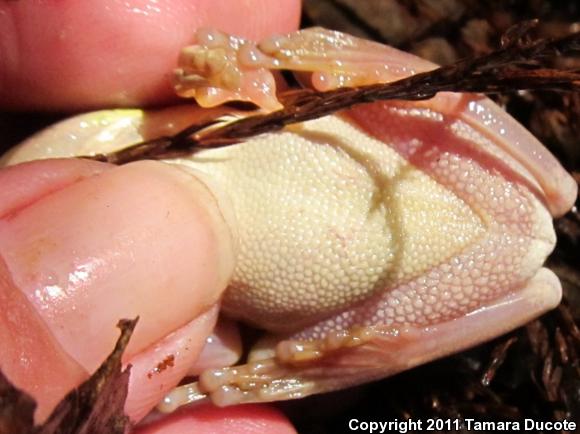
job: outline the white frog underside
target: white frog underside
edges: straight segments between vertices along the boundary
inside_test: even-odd
[[[224,309],[233,316],[274,332],[252,351],[248,365],[201,374],[199,386],[178,389],[165,400],[166,411],[206,393],[219,405],[292,398],[347,386],[391,374],[488,339],[517,326],[559,303],[560,285],[554,274],[540,266],[554,246],[555,236],[548,207],[555,215],[565,213],[576,196],[576,185],[555,160],[534,138],[493,104],[478,97],[441,94],[431,100],[415,104],[391,102],[360,106],[342,115],[328,117],[286,128],[283,132],[258,136],[238,145],[200,152],[187,159],[169,161],[194,169],[213,190],[239,239],[238,265],[223,301]],[[184,51],[179,90],[202,100],[215,94],[223,100],[244,95],[247,90],[267,89],[258,99],[266,107],[278,107],[271,74],[258,65],[252,70],[255,54],[269,67],[287,64],[312,72],[322,64],[332,70],[316,80],[337,85],[349,80],[374,78],[388,81],[409,73],[408,64],[424,70],[435,66],[386,47],[322,29],[316,29],[264,43],[257,50],[252,44],[211,32],[206,36],[208,46]],[[130,143],[102,137],[104,133],[141,139],[147,118],[133,112],[124,118],[129,122],[103,131],[103,118],[90,120],[83,128],[99,133],[80,141],[93,153],[110,152],[113,141],[120,149]],[[41,158],[86,154],[73,146],[50,147],[33,139],[5,159],[5,163]],[[327,58],[345,56],[344,70],[335,77]],[[213,49],[227,54],[230,74],[222,75],[223,62],[209,57]],[[54,143],[67,127],[54,129]],[[256,77],[263,79],[264,86],[254,86]],[[218,89],[223,85],[233,85],[233,90]]]
[[[370,105],[352,110],[346,118],[334,116],[312,121],[280,134],[261,136],[232,147],[201,152],[187,161],[178,161],[203,172],[227,191],[239,223],[240,259],[224,299],[224,309],[233,316],[279,334],[266,336],[253,348],[247,365],[202,373],[198,383],[176,388],[159,407],[163,412],[207,396],[217,405],[296,398],[384,377],[478,343],[509,330],[559,303],[560,287],[556,275],[541,266],[556,242],[550,215],[542,201],[531,192],[536,187],[529,174],[513,159],[464,122],[435,115],[430,111],[405,110],[396,104]],[[361,118],[375,126],[364,130],[358,124]],[[408,118],[414,116],[410,132]]]
[[[438,166],[428,171],[421,170],[403,158],[396,149],[368,135],[351,121],[335,116],[331,116],[294,127],[283,133],[254,138],[243,144],[201,152],[189,159],[175,161],[204,172],[227,193],[233,205],[239,229],[240,254],[235,273],[224,299],[224,307],[231,315],[272,331],[287,333],[300,330],[303,338],[321,337],[324,331],[347,328],[354,325],[429,325],[460,316],[519,286],[534,274],[552,248],[555,240],[548,211],[532,194],[472,161],[451,153],[441,153]],[[465,166],[452,181],[439,182],[433,176],[444,177],[452,164]],[[484,204],[467,196],[476,190],[481,193]],[[309,336],[304,328],[325,320],[324,325],[315,327]],[[521,213],[521,220],[503,215],[508,211]],[[423,145],[416,140],[406,145],[417,147],[416,153]],[[496,214],[507,218],[507,222],[496,222]],[[431,142],[431,152],[438,152]]]

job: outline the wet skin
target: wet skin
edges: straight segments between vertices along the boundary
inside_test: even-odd
[[[231,316],[270,331],[252,352],[248,366],[202,373],[199,385],[174,391],[166,401],[166,409],[181,404],[186,396],[208,396],[218,405],[292,398],[343,387],[382,377],[478,343],[516,327],[558,304],[561,289],[557,278],[541,265],[555,243],[551,218],[567,211],[576,196],[576,185],[555,160],[526,130],[484,97],[471,95],[444,94],[423,103],[379,103],[362,107],[219,150],[204,151],[188,159],[168,162],[198,179],[213,198],[235,248],[235,266],[221,306]],[[434,67],[429,63],[396,50],[317,29],[262,43],[259,48],[210,33],[200,34],[200,46],[183,54],[179,93],[190,94],[208,106],[232,98],[253,101],[269,110],[277,106],[269,72],[280,51],[283,55],[282,68],[318,71],[331,60],[332,66],[313,76],[313,85],[328,88],[338,83],[363,84],[371,78],[385,81]],[[175,123],[192,121],[191,108],[175,109],[171,127],[163,124],[163,114],[144,117],[140,112],[102,113],[69,121],[62,132],[84,122],[93,125],[95,115],[112,125],[119,119],[130,120],[137,136],[154,123],[158,129],[178,129]],[[226,78],[211,75],[217,69],[198,59],[212,50],[225,53],[239,68]],[[11,156],[12,162],[45,156],[46,135],[28,142]],[[51,155],[68,156],[79,151],[65,145],[50,149]],[[102,152],[95,142],[87,150]],[[268,85],[254,87],[255,79]],[[128,143],[106,143],[114,148]],[[252,89],[266,90],[252,95]]]

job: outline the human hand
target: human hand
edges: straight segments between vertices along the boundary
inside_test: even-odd
[[[219,204],[191,174],[156,162],[143,162],[120,167],[85,161],[52,160],[16,166],[0,172],[0,341],[0,366],[14,383],[31,394],[39,402],[38,420],[43,419],[68,390],[85,380],[111,350],[118,333],[115,324],[119,318],[141,317],[126,356],[133,365],[127,411],[134,421],[144,416],[196,361],[216,319],[218,301],[233,267],[236,252],[228,232],[227,217],[221,216]],[[179,48],[188,44],[196,28],[204,24],[256,39],[271,33],[289,32],[297,26],[299,2],[219,2],[166,0],[162,2],[152,1],[63,2],[57,6],[45,3],[6,2],[0,5],[0,106],[10,110],[69,110],[117,105],[143,105],[172,101],[167,73],[171,71]],[[208,409],[182,412],[145,429],[147,433],[202,431],[218,432],[257,425],[269,432],[293,432],[291,426],[279,413],[265,407],[249,406],[235,409]],[[150,379],[147,375],[163,353],[177,356],[168,369]],[[219,344],[212,357],[231,357],[232,348]]]

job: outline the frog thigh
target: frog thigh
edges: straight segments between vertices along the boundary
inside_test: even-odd
[[[363,328],[327,339],[308,342],[283,340],[269,350],[261,353],[274,355],[266,359],[251,361],[247,365],[204,372],[197,384],[181,386],[169,394],[159,409],[169,411],[206,395],[218,406],[224,406],[252,402],[264,402],[298,398],[313,394],[331,391],[382,378],[461,350],[506,332],[555,307],[561,298],[561,287],[558,279],[549,269],[541,268],[526,284],[521,290],[496,300],[493,304],[460,318],[431,327],[403,327],[399,329],[385,326]]]

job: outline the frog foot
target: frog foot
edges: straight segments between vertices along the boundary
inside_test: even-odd
[[[260,52],[276,60],[275,69],[284,69],[298,73],[311,72],[309,85],[320,91],[327,91],[342,87],[353,87],[379,83],[387,83],[425,70],[434,69],[437,65],[424,61],[416,63],[419,70],[409,67],[408,62],[398,61],[398,51],[388,46],[371,41],[362,39],[343,33],[318,27],[313,27],[282,36],[273,36],[256,45]]]
[[[318,385],[326,380],[332,382],[336,375],[341,375],[345,366],[335,365],[338,356],[355,348],[372,344],[380,333],[385,339],[388,335],[395,336],[399,333],[395,330],[382,331],[369,327],[357,327],[350,331],[334,332],[328,334],[322,339],[311,341],[283,340],[278,343],[271,357],[269,350],[259,351],[260,357],[267,358],[251,361],[245,365],[204,371],[197,382],[178,387],[171,392],[157,408],[163,412],[170,412],[182,405],[210,398],[212,402],[220,407],[244,403],[277,401],[304,397],[316,392]],[[269,339],[262,343],[267,346]]]
[[[276,80],[272,71],[279,70],[294,71],[303,83],[321,91],[330,90],[341,87],[352,87],[391,81],[416,73],[405,61],[398,62],[397,50],[374,42],[361,39],[339,32],[317,27],[303,30],[285,35],[271,37],[257,44],[242,38],[231,36],[217,30],[201,29],[196,34],[194,45],[186,47],[181,51],[178,67],[175,71],[175,87],[177,94],[183,97],[193,97],[203,107],[211,107],[231,101],[249,101],[267,111],[283,108],[276,96]],[[422,60],[419,70],[432,69],[436,66]]]
[[[165,399],[158,409],[164,412],[172,411],[178,407],[202,399],[210,399],[217,407],[254,402],[267,402],[299,398],[316,393],[326,392],[359,384],[392,375],[443,356],[457,352],[506,332],[556,306],[561,298],[561,283],[550,270],[542,267],[523,289],[496,300],[488,305],[460,318],[426,327],[409,326],[397,328],[380,326],[358,327],[348,331],[327,333],[324,338],[312,340],[283,339],[268,350],[266,342],[254,355],[254,359],[245,365],[206,371],[200,377],[198,382],[176,388]]]
[[[242,38],[231,36],[219,31],[210,29],[201,29],[196,32],[195,45],[183,48],[179,56],[178,67],[174,72],[174,85],[176,93],[181,97],[194,98],[201,107],[212,107],[231,101],[244,101],[253,103],[269,111],[282,108],[276,97],[276,81],[270,69],[275,69],[275,60],[260,52],[255,44]]]

